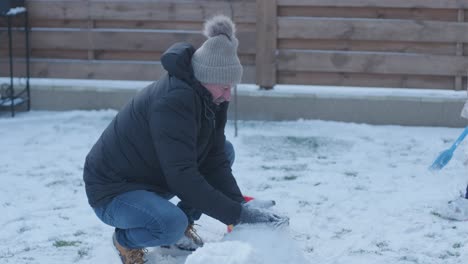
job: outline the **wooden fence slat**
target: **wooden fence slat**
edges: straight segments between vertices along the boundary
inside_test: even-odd
[[[148,50],[164,51],[174,43],[183,41],[191,43],[196,47],[199,47],[206,39],[199,31],[143,31],[139,32],[133,31],[113,31],[105,30],[99,31],[97,30],[92,32],[95,48],[96,49],[125,50]],[[239,53],[248,54],[255,54],[255,32],[238,32],[237,35],[239,39]]]
[[[45,19],[41,20],[32,20],[31,23],[30,27],[33,28],[83,28],[83,29],[87,28],[87,22],[89,21],[83,20],[50,20]]]
[[[85,1],[80,0],[78,1],[44,1],[30,0],[26,2],[26,6],[28,10],[30,20],[43,19],[73,20],[88,19],[88,7]]]
[[[120,50],[135,50],[139,51],[143,50],[150,51],[164,51],[173,44],[177,42],[188,42],[192,44],[196,47],[198,47],[207,39],[198,31],[159,31],[155,30],[147,31],[124,31],[118,30],[114,31],[110,30],[95,30],[91,32],[95,49]],[[246,54],[255,54],[255,32],[246,32],[242,31],[237,33],[237,37],[239,38],[239,53]]]
[[[386,0],[384,1],[368,0],[301,0],[278,0],[278,6],[324,6],[347,7],[369,7],[392,8],[453,8],[451,9],[468,8],[468,1],[466,0],[397,0]]]
[[[145,51],[154,51],[163,52],[174,43],[183,41],[191,43],[197,48],[207,39],[198,31],[181,31],[147,30],[108,30],[98,29],[86,30],[64,29],[58,30],[36,29],[31,32],[31,47],[34,49],[58,49],[65,50],[69,49],[84,50],[122,50]],[[255,32],[251,31],[248,32],[242,31],[237,33],[239,40],[239,53],[244,54],[255,54]],[[16,48],[24,47],[24,34],[21,32],[15,32],[15,38]],[[0,42],[0,48],[7,48],[7,42]],[[6,36],[6,32],[0,29],[0,37]],[[88,33],[91,38],[89,43],[88,37]]]
[[[450,56],[422,55],[390,53],[364,52],[317,51],[300,51],[284,50],[279,52],[278,61],[278,69],[282,71],[305,71],[338,72],[370,73],[385,74],[403,74],[426,75],[439,75],[446,76],[463,75],[468,67],[468,58],[464,57]]]
[[[52,49],[71,50],[75,49],[80,50],[87,50],[88,48],[87,30],[53,30],[49,31],[37,30],[33,30],[31,33],[31,39],[34,41],[31,41],[30,45],[32,49]],[[23,49],[25,46],[25,42],[24,40],[25,36],[23,32],[14,32],[15,48],[19,48]],[[0,42],[0,48],[7,48],[7,43]],[[4,31],[0,31],[0,37],[7,32]]]
[[[99,50],[95,50],[95,60],[116,60],[147,61],[159,61],[163,52],[145,51],[119,51]],[[33,49],[31,53],[32,58],[47,59],[75,59],[84,60],[88,59],[88,50],[59,50],[55,49],[51,50],[41,49]],[[255,65],[255,55],[244,55],[240,54],[239,57],[241,64],[245,66],[250,65]],[[24,58],[26,52],[22,49],[14,49],[14,57],[20,58]],[[8,49],[0,49],[0,58],[8,58]]]
[[[130,63],[123,61],[119,62],[99,61],[75,60],[49,60],[35,59],[31,61],[31,77],[46,78],[102,79],[109,79],[113,80],[118,79],[127,80],[134,80],[138,79],[145,80],[150,80],[159,78],[164,72],[164,71],[159,63],[136,63],[134,62]],[[24,62],[20,61],[15,61],[15,71],[19,75],[24,75]],[[0,74],[4,75],[5,73],[2,66],[0,70]],[[5,61],[0,61],[0,65],[4,65]]]
[[[31,32],[31,39],[33,40],[31,43],[31,47],[37,49],[41,48],[50,49],[60,49],[65,50],[70,49],[83,50],[81,49],[87,50],[89,46],[88,39],[88,30],[82,30],[64,31],[60,30],[54,31],[35,31],[37,30]],[[19,33],[21,38],[23,38],[24,34]],[[23,41],[17,44],[24,45]]]
[[[83,79],[124,80],[158,80],[165,72],[160,63],[156,62],[128,61],[108,61],[68,60],[56,60],[34,59],[31,62],[31,77],[42,78],[60,78]],[[255,83],[255,67],[251,66],[244,66],[244,71],[243,82],[248,83]],[[25,76],[25,71],[24,60],[16,60],[14,64],[15,76]],[[8,76],[7,60],[4,59],[0,61],[0,76]]]
[[[216,14],[224,14],[232,17],[234,21],[255,23],[255,4],[251,2],[208,2],[204,1],[172,3],[150,2],[137,2],[130,1],[126,2],[91,2],[91,17],[94,19],[114,19],[117,17],[121,20],[152,20],[203,21]]]
[[[278,74],[278,84],[303,84],[326,85],[375,87],[412,88],[435,89],[451,89],[454,85],[454,81],[453,77],[447,76],[436,76],[414,75],[399,75],[377,74],[351,73],[302,72],[288,72],[280,71]]]
[[[26,52],[23,50],[13,50],[13,56],[16,57],[20,57],[25,56]],[[9,50],[7,49],[0,49],[0,58],[8,58],[9,54]]]
[[[179,32],[175,33],[169,32],[133,32],[129,31],[125,32],[113,31],[96,31],[91,33],[94,41],[94,49],[109,50],[124,50],[147,51],[155,50],[158,51],[164,51],[172,45],[173,43],[181,41],[186,41],[194,45],[199,46],[206,38],[198,32]]]
[[[104,28],[111,29],[109,28],[128,29],[141,29],[172,30],[189,30],[198,31],[203,28],[203,23],[200,21],[193,22],[189,21],[178,21],[175,23],[172,21],[136,21],[128,20],[124,21],[120,20],[95,20],[95,24],[96,28]]]
[[[100,50],[96,50],[95,53],[95,59],[100,60],[122,60],[155,61],[159,61],[161,56],[164,53],[160,52],[156,52],[150,51],[152,52],[144,51],[120,51]]]
[[[423,21],[399,20],[365,19],[346,19],[324,18],[288,18],[280,17],[278,20],[278,34],[279,38],[319,39],[340,39],[394,41],[444,42],[468,42],[468,24],[455,22]]]
[[[39,19],[30,20],[32,19],[29,20],[30,24],[31,29],[32,28],[36,28],[40,27],[45,28],[86,28],[87,26],[87,21],[85,20],[67,20],[63,19],[61,20]],[[14,23],[12,23],[14,27],[21,27],[25,24],[22,20],[17,18],[12,21]],[[0,28],[6,27],[6,22],[2,19],[0,19]]]
[[[94,28],[119,29],[134,29],[171,30],[187,30],[200,31],[203,27],[203,21],[149,21],[127,20],[92,20],[95,23]],[[86,29],[88,21],[87,20],[51,19],[35,19],[30,21],[30,28],[79,28]],[[238,32],[245,31],[256,31],[255,23],[246,23],[236,22],[236,28]],[[13,20],[13,25],[17,27],[23,26],[23,22],[19,19]],[[0,19],[0,27],[6,27],[6,24],[4,20]]]
[[[136,21],[128,20],[124,21],[118,20],[95,20],[95,28],[102,28],[137,29],[143,29],[166,30],[189,30],[200,31],[203,27],[203,21],[198,21],[193,22],[191,21],[176,21],[178,22],[170,21]],[[255,24],[251,23],[242,23],[236,22],[236,28],[238,32],[246,31],[250,31],[254,32],[256,29]]]
[[[159,61],[161,56],[164,52],[132,51],[118,51],[100,50],[96,50],[95,55],[97,60],[130,60],[153,61]],[[239,58],[243,66],[244,65],[255,65],[255,55],[239,55]],[[67,52],[62,51],[63,54]]]
[[[411,53],[442,55],[452,55],[455,53],[456,47],[455,43],[436,43],[414,42],[375,41],[345,40],[328,40],[306,39],[278,39],[278,49],[291,49],[314,50],[330,50],[353,51],[367,51],[388,52]]]
[[[278,8],[278,16],[287,17],[324,17],[347,18],[358,18],[393,19],[427,20],[444,21],[457,21],[457,9],[431,9],[409,8],[404,9],[400,8],[390,8],[368,7],[324,7],[312,6],[308,7],[300,6],[284,6]]]
[[[27,7],[31,14],[31,19],[87,19],[88,17],[94,20],[136,20],[149,21],[153,20],[160,21],[202,21],[216,14],[224,14],[232,17],[234,21],[254,23],[256,19],[255,14],[255,2],[251,1],[219,2],[221,1],[151,1],[96,1],[30,1],[27,2]],[[87,4],[89,2],[89,10]]]
[[[44,59],[87,59],[88,57],[88,51],[86,50],[69,50],[71,49],[64,50],[60,50],[54,49],[50,50],[44,49],[33,49],[31,52],[31,57],[35,58]],[[24,54],[19,58],[23,57],[24,59]]]

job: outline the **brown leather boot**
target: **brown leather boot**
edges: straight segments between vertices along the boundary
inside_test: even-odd
[[[182,250],[190,251],[194,251],[198,248],[203,246],[204,244],[202,238],[198,235],[194,226],[194,224],[190,224],[187,228],[185,232],[185,236],[183,237],[177,242],[175,244],[176,247]]]
[[[146,249],[128,249],[120,245],[117,240],[115,232],[114,231],[113,238],[113,244],[114,246],[117,250],[123,264],[143,264],[147,261],[144,260],[144,256],[146,252]]]
[[[189,224],[185,232],[185,236],[186,236],[192,240],[194,241],[194,243],[200,247],[201,247],[205,244],[204,243],[202,239],[197,233],[196,228],[195,230],[194,224]]]

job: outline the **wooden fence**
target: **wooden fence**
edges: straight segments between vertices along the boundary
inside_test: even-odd
[[[453,89],[462,89],[465,85],[468,66],[467,48],[464,44],[468,39],[468,24],[464,20],[468,1],[446,0],[442,1],[432,0],[317,0],[306,1],[277,0],[278,9],[275,16],[268,20],[277,22],[278,28],[276,32],[277,46],[275,53],[276,66],[275,83],[315,84],[390,87],[415,87]]]
[[[468,23],[464,22],[468,7],[468,0],[283,0],[199,0],[27,0],[27,6],[30,15],[32,64],[31,71],[32,77],[53,78],[153,80],[158,79],[164,72],[159,62],[160,55],[175,41],[189,41],[198,47],[205,39],[200,33],[204,20],[215,14],[223,13],[232,17],[238,26],[239,50],[241,61],[245,67],[244,82],[255,83],[267,88],[279,84],[308,84],[451,89],[459,90],[465,88],[468,59],[465,55],[468,51]],[[2,20],[0,35],[0,76],[6,76],[9,71],[6,62],[7,48],[5,25]],[[15,54],[19,57],[23,51],[22,32],[14,32]],[[15,62],[15,72],[19,75],[23,74],[22,60]]]
[[[179,41],[188,41],[198,46],[206,39],[200,32],[204,21],[213,14],[224,13],[232,17],[238,23],[239,51],[241,61],[245,66],[245,82],[255,83],[255,1],[238,1],[230,3],[225,1],[182,1],[178,0],[152,1],[134,0],[130,1],[76,0],[28,0],[27,4],[32,28],[31,35],[32,62],[31,71],[33,77],[97,79],[155,80],[159,78],[164,71],[159,62],[160,55],[172,44]],[[15,36],[15,51],[18,56],[24,51],[23,40],[24,34],[18,32]],[[7,46],[5,29],[0,34],[0,47],[2,58],[6,57]],[[0,72],[1,76],[7,76],[7,66],[3,63]],[[17,62],[15,72],[22,74],[23,66]]]

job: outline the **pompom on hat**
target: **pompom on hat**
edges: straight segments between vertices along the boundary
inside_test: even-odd
[[[237,55],[238,41],[235,35],[235,25],[229,17],[222,15],[217,15],[205,22],[204,27],[204,34],[208,39],[194,52],[192,59],[192,65],[195,76],[201,83],[218,84],[226,84],[235,85],[240,83],[242,78],[243,68]]]

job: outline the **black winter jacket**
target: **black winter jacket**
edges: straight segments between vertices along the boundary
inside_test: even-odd
[[[228,102],[218,106],[214,104],[210,93],[194,76],[190,61],[195,49],[190,44],[184,43],[177,43],[167,50],[161,58],[162,65],[169,74],[140,91],[115,117],[95,144],[87,156],[84,168],[84,180],[89,203],[93,207],[100,207],[111,201],[116,195],[135,190],[148,190],[164,195],[175,195],[194,208],[226,224],[238,224],[241,209],[242,195],[234,178],[224,150],[225,139],[224,130],[226,122]]]

